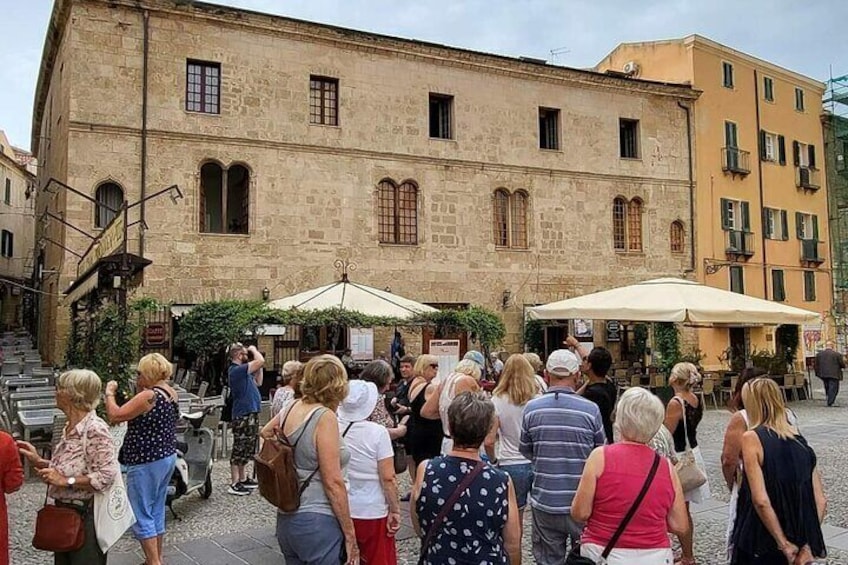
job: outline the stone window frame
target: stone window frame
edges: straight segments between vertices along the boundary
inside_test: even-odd
[[[616,253],[642,253],[644,250],[643,221],[645,202],[642,198],[638,196],[629,199],[619,194],[613,199],[612,212],[612,230],[613,248]]]
[[[679,220],[674,220],[670,226],[670,249],[671,253],[680,254],[685,252],[685,228],[683,222]]]
[[[529,248],[529,225],[528,218],[530,206],[530,195],[525,189],[517,189],[511,192],[506,187],[499,187],[492,192],[492,221],[494,244],[497,249],[525,250]]]
[[[14,256],[14,233],[9,230],[3,229],[0,233],[0,254],[2,257],[11,258]]]
[[[340,88],[339,79],[320,75],[310,75],[310,90],[309,117],[311,125],[339,126],[339,92]]]
[[[411,179],[406,179],[399,183],[390,178],[386,177],[378,182],[376,187],[378,240],[380,244],[415,246],[419,244],[419,202],[420,188],[417,182]]]
[[[93,220],[95,229],[105,229],[118,213],[125,200],[126,192],[122,184],[111,178],[109,178],[98,183],[94,191],[96,203],[94,209],[94,216]]]
[[[639,119],[619,117],[619,158],[624,159],[637,160],[641,159],[641,124]]]
[[[455,140],[454,118],[455,97],[449,94],[430,92],[428,96],[428,134],[430,139]]]
[[[255,175],[253,169],[244,161],[234,161],[227,165],[216,159],[205,159],[198,165],[198,186],[197,199],[198,203],[197,218],[198,222],[197,227],[199,234],[205,235],[249,236],[251,224],[250,215],[250,203]],[[207,229],[205,188],[203,183],[204,177],[203,169],[208,166],[214,166],[220,169],[221,211],[221,231],[214,231]],[[238,224],[232,228],[227,224],[229,200],[229,191],[235,187],[230,185],[230,172],[240,169],[244,172],[243,186],[241,187],[244,191],[241,200],[242,213]]]
[[[186,59],[186,71],[185,110],[192,113],[216,115],[220,115],[221,107],[222,68],[220,63],[193,59]]]

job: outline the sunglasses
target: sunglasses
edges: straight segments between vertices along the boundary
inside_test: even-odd
[[[437,368],[435,369],[439,368],[439,365],[437,364],[430,364],[429,366],[432,368]]]

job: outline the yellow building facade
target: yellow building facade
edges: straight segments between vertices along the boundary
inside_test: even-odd
[[[696,274],[698,280],[714,287],[735,291],[822,313],[824,335],[834,331],[827,326],[832,303],[832,287],[828,239],[828,216],[821,117],[825,84],[696,35],[676,40],[621,44],[600,63],[595,70],[641,78],[688,84],[702,92],[693,109],[694,126]],[[713,327],[698,329],[698,345],[705,356],[701,363],[707,369],[725,367],[733,357],[764,349],[773,350],[776,340],[774,327]]]

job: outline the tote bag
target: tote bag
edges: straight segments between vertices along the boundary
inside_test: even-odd
[[[101,550],[105,553],[111,548],[136,521],[127,493],[122,476],[119,472],[110,487],[104,491],[95,493],[94,498],[94,516],[96,536]]]

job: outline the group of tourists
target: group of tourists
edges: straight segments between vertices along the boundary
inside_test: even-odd
[[[392,390],[394,371],[386,360],[373,361],[352,381],[340,359],[329,354],[283,365],[281,386],[273,393],[273,417],[258,431],[259,389],[264,360],[257,349],[236,344],[229,348],[234,442],[228,492],[242,496],[258,486],[244,468],[257,451],[257,441],[285,437],[291,448],[301,494],[296,511],[276,511],[276,536],[287,565],[349,564],[394,565],[398,562],[395,541],[408,500],[412,524],[420,539],[420,564],[521,563],[523,522],[529,505],[533,558],[541,565],[606,562],[610,565],[694,564],[693,525],[688,505],[710,498],[710,490],[697,440],[704,407],[693,390],[701,380],[697,368],[688,362],[675,365],[668,379],[675,396],[665,405],[647,389],[633,386],[620,395],[607,376],[613,359],[603,346],[587,351],[573,338],[551,353],[544,364],[533,354],[509,355],[490,394],[479,386],[486,358],[472,350],[448,373],[439,375],[440,359],[428,354],[400,358],[401,379]],[[18,452],[34,467],[58,506],[76,510],[84,521],[85,541],[79,549],[54,554],[56,564],[106,564],[106,555],[97,540],[92,498],[112,485],[125,465],[129,500],[137,521],[132,527],[148,565],[162,564],[166,493],[176,454],[177,394],[168,384],[172,365],[159,354],[143,356],[138,365],[137,394],[120,407],[115,401],[116,383],[105,386],[105,411],[110,424],[127,422],[127,434],[117,452],[107,423],[94,412],[101,399],[101,379],[91,371],[72,369],[59,377],[56,399],[68,422],[49,460],[42,458],[32,444],[17,441]],[[785,405],[776,383],[750,368],[739,379],[722,451],[722,468],[731,496],[726,555],[730,564],[806,564],[825,554],[821,525],[826,501],[814,453],[799,432],[797,418]],[[0,487],[7,493],[21,486],[20,459],[6,457],[12,441],[0,433],[0,450],[4,453]],[[401,496],[396,475],[409,470],[412,491]],[[669,533],[678,538],[681,552],[675,555]]]

